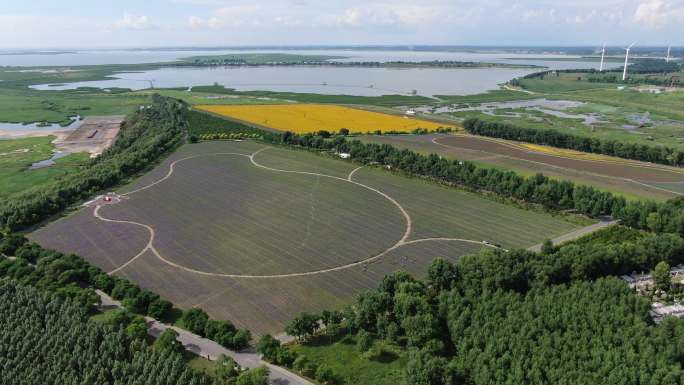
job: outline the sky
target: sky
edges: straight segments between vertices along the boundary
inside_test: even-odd
[[[636,41],[641,45],[684,45],[684,0],[409,0],[387,1],[365,0],[279,0],[135,0],[0,0],[0,48],[92,48],[197,46],[304,45],[513,45],[517,46],[572,45],[622,45]]]

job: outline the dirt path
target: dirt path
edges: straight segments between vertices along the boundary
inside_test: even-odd
[[[165,324],[150,317],[145,317],[148,327],[148,334],[155,338],[159,337],[165,330],[170,328],[178,333],[177,339],[181,342],[185,349],[199,356],[207,358],[211,360],[216,360],[222,354],[232,358],[242,367],[249,368],[256,368],[263,365],[267,366],[270,372],[269,377],[269,384],[280,385],[314,385],[311,382],[281,367],[273,365],[262,360],[259,354],[250,349],[238,352],[227,349],[215,342],[180,328]],[[122,304],[100,290],[96,290],[101,300],[100,310],[105,310],[113,308],[123,308]]]
[[[578,239],[584,236],[604,228],[616,225],[620,222],[618,220],[604,219],[599,222],[582,228],[566,234],[562,235],[551,240],[555,246],[559,245],[563,243]],[[542,243],[529,247],[528,250],[536,252],[540,252],[542,247]]]

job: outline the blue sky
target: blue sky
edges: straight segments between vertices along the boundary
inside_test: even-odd
[[[55,0],[0,0],[0,48],[150,47],[154,46],[225,45],[388,44],[501,45],[597,45],[604,42],[614,46],[636,41],[641,45],[684,45],[684,0],[478,0],[413,0],[387,1],[365,0],[315,1],[305,0],[149,0],[145,1]]]

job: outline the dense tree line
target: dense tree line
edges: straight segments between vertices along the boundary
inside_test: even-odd
[[[376,61],[340,61],[315,59],[295,59],[275,60],[255,62],[243,57],[208,57],[206,58],[197,58],[192,61],[183,61],[165,64],[165,66],[174,66],[178,67],[193,66],[225,66],[236,67],[287,66],[317,66],[340,67],[374,67],[378,68],[393,67],[424,67],[447,68],[489,68],[493,67],[514,68],[530,68],[535,67],[540,68],[540,66],[528,65],[517,65],[502,63],[497,63],[443,60],[425,61],[388,61],[384,62]]]
[[[181,318],[181,324],[190,331],[201,336],[212,340],[227,348],[238,350],[242,349],[248,346],[251,336],[249,330],[243,329],[237,329],[229,320],[217,320],[209,319],[208,314],[201,309],[193,308],[185,311]]]
[[[550,129],[536,129],[517,126],[512,124],[485,120],[477,118],[469,118],[464,121],[463,125],[466,131],[472,134],[551,146],[576,150],[584,152],[595,153],[624,158],[675,166],[684,166],[684,152],[665,146],[650,146],[645,144],[629,143],[608,139],[603,139],[572,134]]]
[[[585,384],[589,383],[626,384],[684,384],[683,359],[684,321],[670,317],[657,327],[649,318],[649,301],[636,295],[619,279],[605,276],[643,269],[648,270],[662,260],[674,264],[684,262],[684,239],[674,234],[655,235],[620,227],[605,230],[559,248],[547,248],[544,253],[537,254],[524,250],[486,250],[453,263],[440,259],[433,261],[424,280],[418,280],[404,272],[396,272],[385,277],[377,289],[362,293],[352,306],[343,312],[343,332],[357,335],[358,341],[371,339],[403,347],[409,356],[406,374],[407,385],[480,384]],[[265,341],[263,351],[276,359],[287,354],[278,351],[278,344]]]
[[[3,280],[0,284],[0,368],[0,383],[9,385],[26,384],[56,385],[71,384],[133,384],[200,385],[213,383],[209,378],[191,371],[185,364],[181,355],[165,349],[150,349],[144,339],[133,337],[124,329],[89,321],[87,311],[70,301],[36,289]]]
[[[152,99],[151,105],[143,107],[126,119],[113,145],[78,171],[58,179],[51,183],[32,188],[0,203],[0,228],[18,230],[35,224],[63,210],[70,205],[107,188],[117,185],[126,179],[146,169],[162,155],[175,148],[182,140],[185,130],[186,120],[184,116],[187,109],[184,103],[176,100],[155,95]]]

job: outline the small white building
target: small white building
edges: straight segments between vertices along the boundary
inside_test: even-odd
[[[338,156],[343,159],[349,159],[351,156],[351,154],[349,153],[339,153]]]
[[[669,316],[673,316],[679,318],[684,317],[684,306],[678,303],[675,303],[671,305],[666,305],[658,302],[652,303],[652,308],[650,312],[651,316],[655,323],[660,323],[664,317]]]
[[[639,92],[644,93],[659,94],[663,92],[664,90],[664,88],[660,87],[643,87],[638,89]]]
[[[406,112],[405,110],[405,115],[408,116],[412,117],[416,115],[416,111],[414,110],[407,110]]]
[[[623,275],[621,278],[629,284],[630,288],[648,288],[653,286],[654,284],[651,274],[645,273],[633,273],[629,275]],[[680,264],[680,265],[675,266],[670,269],[670,274],[672,278],[678,280],[684,277],[684,265]]]

